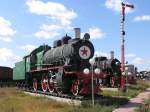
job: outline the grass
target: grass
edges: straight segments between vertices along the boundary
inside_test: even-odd
[[[114,91],[109,91],[107,90],[108,91],[103,91],[101,94],[104,96],[122,96],[130,98],[132,98],[136,96],[141,92],[145,90],[146,88],[150,87],[150,81],[147,81],[139,80],[138,79],[137,84],[133,85],[129,85],[128,90],[127,88],[127,92],[123,92],[122,90]]]
[[[127,102],[126,100],[122,99],[115,99],[109,98],[107,97],[100,100],[100,102],[99,103],[98,101],[92,109],[91,102],[92,101],[87,101],[85,102],[80,106],[69,105],[62,103],[54,101],[41,97],[36,97],[30,96],[25,94],[20,91],[19,91],[14,88],[0,88],[0,112],[112,112],[113,109],[117,107],[121,104],[122,101]],[[112,103],[113,101],[113,105]]]
[[[57,112],[66,111],[64,110],[70,111],[71,109],[68,105],[60,103],[53,101],[40,97],[34,97],[26,95],[23,93],[19,91],[17,91],[13,88],[9,89],[11,88],[2,88],[4,89],[0,89],[0,112]]]
[[[94,107],[89,106],[87,107],[76,107],[71,111],[69,112],[112,112],[112,110],[116,107],[114,105],[110,106],[104,106],[96,104]]]
[[[116,92],[111,91],[105,91],[101,94],[105,95],[99,101],[95,102],[95,106],[93,108],[91,105],[91,101],[82,102],[84,103],[80,106],[69,105],[41,97],[35,97],[27,95],[19,91],[14,88],[0,88],[0,112],[110,112],[121,105],[127,103],[128,101],[128,99],[123,97],[111,97],[114,96],[118,96],[133,97],[137,95],[140,92],[144,90],[148,87],[150,87],[150,85],[148,82],[144,81],[137,81],[137,85],[131,85],[129,88],[129,89],[128,93],[124,93],[120,91]],[[147,101],[150,102],[150,100]],[[140,112],[142,111],[137,111]],[[150,111],[145,111],[148,112]]]

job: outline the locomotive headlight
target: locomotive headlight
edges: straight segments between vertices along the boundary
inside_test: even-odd
[[[125,70],[128,71],[128,67],[125,67]]]
[[[125,76],[125,72],[122,72],[122,75]]]
[[[131,72],[128,72],[128,75],[131,75]]]
[[[95,64],[95,60],[93,58],[89,60],[89,62],[92,66],[93,65]]]
[[[90,71],[89,70],[88,68],[85,68],[83,71],[84,74],[88,75]]]
[[[97,68],[94,70],[95,74],[100,74],[101,70],[98,68]]]

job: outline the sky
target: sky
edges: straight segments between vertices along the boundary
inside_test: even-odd
[[[121,43],[120,34],[120,13],[121,7],[120,3],[122,2],[130,4],[134,4],[135,8],[134,9],[126,8],[125,27],[126,34],[125,37],[125,59],[129,64],[133,64],[138,67],[139,70],[150,70],[150,55],[149,51],[150,35],[150,10],[149,3],[150,5],[150,0],[0,0],[0,66],[8,66],[13,67],[15,62],[20,61],[25,55],[29,54],[32,50],[41,45],[46,44],[53,46],[53,41],[61,38],[67,34],[73,38],[74,38],[74,32],[73,28],[77,27],[81,28],[82,36],[85,32],[90,33],[91,38],[90,38],[94,45],[95,49],[95,55],[100,56],[109,56],[110,51],[114,50],[116,58],[120,59],[121,52],[120,47]]]

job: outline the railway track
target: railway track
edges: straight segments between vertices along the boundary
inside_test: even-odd
[[[46,94],[35,93],[29,92],[24,92],[24,93],[32,96],[36,96],[37,97],[38,96],[50,99],[54,101],[61,102],[62,103],[66,103],[66,104],[78,106],[82,104],[83,101],[75,99],[73,99],[66,97],[62,97],[54,96]]]
[[[64,94],[51,93],[47,92],[39,91],[39,90],[35,92],[35,91],[27,89],[20,89],[26,94],[28,94],[34,96],[46,97],[46,98],[56,101],[66,103],[70,105],[74,105],[78,106],[81,105],[84,100],[87,100],[87,98],[85,98],[82,96],[76,96]]]
[[[78,106],[85,102],[90,101],[91,101],[91,95],[89,96],[83,96],[79,95],[75,96],[66,94],[59,94],[55,93],[45,92],[39,90],[35,92],[35,91],[31,89],[19,88],[18,89],[22,91],[26,94],[33,96],[36,96],[45,97],[52,100],[60,102],[66,103],[70,105],[74,105]],[[102,99],[102,96],[95,96],[95,100],[99,100]]]
[[[37,94],[41,94],[45,95],[58,97],[70,99],[81,100],[83,100],[88,99],[82,96],[78,96],[80,95],[76,96],[64,94],[59,94],[55,93],[45,92],[39,90],[35,92],[35,91],[27,89],[22,89],[23,91]]]

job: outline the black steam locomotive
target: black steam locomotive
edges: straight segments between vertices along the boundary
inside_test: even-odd
[[[121,76],[121,64],[119,60],[115,58],[115,60],[112,56],[109,60],[107,57],[95,57],[95,68],[99,68],[102,72],[103,73],[102,78],[103,76],[102,80],[102,84],[103,86],[112,87],[116,86],[116,87],[120,86]]]
[[[92,43],[89,41],[90,37],[88,33],[87,32],[81,40],[79,33],[81,31],[77,28],[76,35],[77,33],[76,38],[72,39],[68,36],[67,35],[60,40],[58,40],[54,42],[53,48],[49,47],[51,46],[45,45],[41,46],[33,51],[27,56],[25,56],[21,62],[16,63],[14,68],[13,70],[14,80],[18,81],[18,83],[23,83],[22,85],[26,84],[29,88],[33,88],[36,92],[39,88],[40,89],[44,92],[49,91],[49,92],[66,93],[71,93],[75,95],[79,94],[77,93],[84,94],[89,94],[90,92],[90,74],[88,75],[83,74],[84,67],[85,68],[90,68],[89,59],[93,57],[94,53],[94,47]],[[95,93],[98,91],[96,88],[97,87],[95,84]]]

